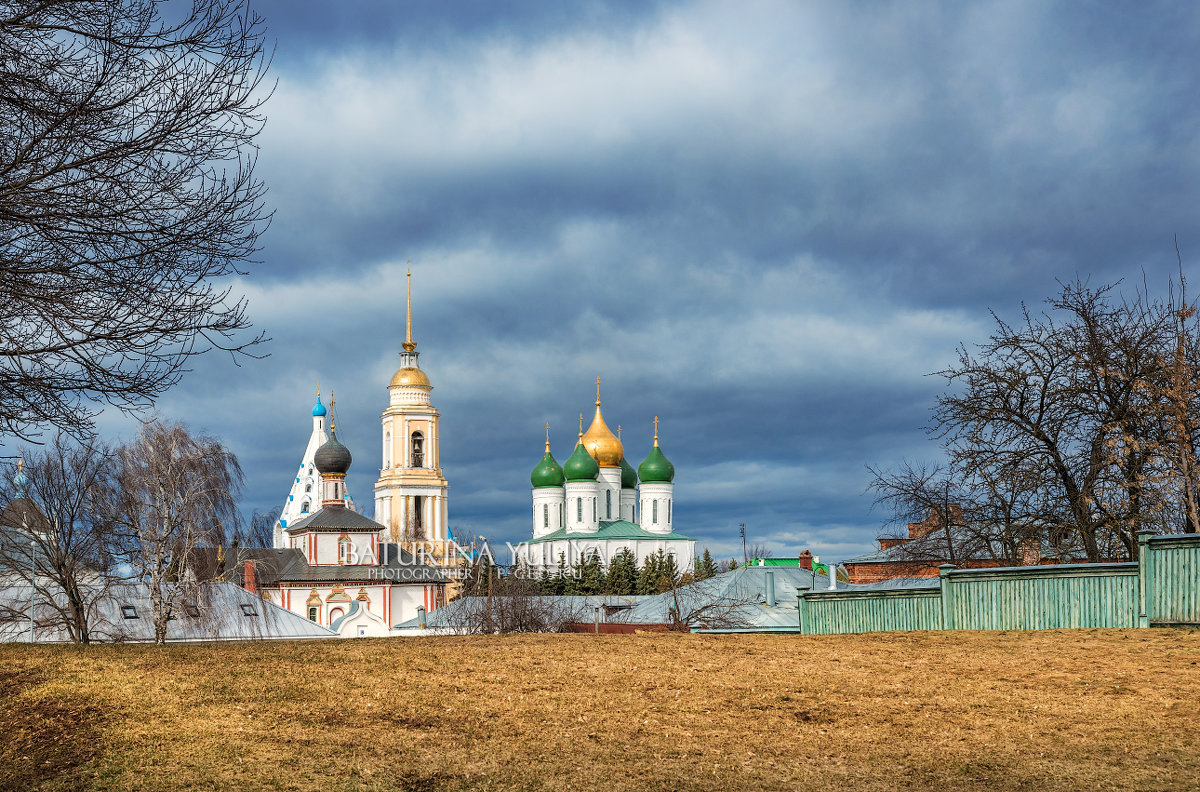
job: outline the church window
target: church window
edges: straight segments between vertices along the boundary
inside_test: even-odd
[[[594,523],[597,518],[597,499],[592,497],[592,503],[591,519]]]
[[[312,485],[311,482],[305,485],[305,493],[310,493],[312,489]]]
[[[384,468],[391,468],[391,437],[390,432],[385,433],[384,450]]]
[[[606,490],[606,519],[611,520],[612,516],[612,506],[611,497],[612,493],[611,490]]]
[[[319,608],[316,606],[310,606],[308,609],[308,616],[309,620],[315,622],[319,622]]]
[[[549,528],[548,504],[543,504],[543,528]]]
[[[582,498],[577,498],[577,522],[582,522],[583,516]]]
[[[412,435],[411,449],[412,467],[424,467],[424,438],[422,432],[414,432]]]
[[[348,536],[343,535],[338,541],[338,552],[339,564],[344,564],[348,563],[350,554],[351,542]]]
[[[303,513],[308,513],[310,508],[310,503],[306,500],[302,505],[301,509]]]
[[[668,509],[667,518],[667,522],[671,524],[672,504],[673,500],[668,499],[667,503]]]
[[[652,524],[658,524],[658,501],[653,499],[652,504]]]

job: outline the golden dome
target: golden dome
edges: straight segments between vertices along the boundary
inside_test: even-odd
[[[601,467],[619,468],[621,460],[624,456],[622,443],[611,431],[605,423],[601,413],[600,403],[597,399],[595,416],[591,425],[582,438],[582,442],[585,448]]]
[[[430,388],[431,386],[426,374],[418,368],[412,367],[405,367],[399,369],[394,375],[391,380],[388,387],[407,386],[412,386]]]

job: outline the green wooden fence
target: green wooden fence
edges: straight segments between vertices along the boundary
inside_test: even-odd
[[[801,591],[796,602],[801,633],[820,634],[943,629],[1014,630],[1147,627],[1153,625],[1200,624],[1200,535],[1157,536],[1145,531],[1139,535],[1139,562],[1133,563],[1082,564],[971,570],[942,566],[938,588],[882,590]]]

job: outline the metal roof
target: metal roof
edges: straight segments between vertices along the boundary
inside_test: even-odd
[[[301,616],[279,607],[229,582],[210,582],[200,586],[196,596],[181,604],[175,618],[168,623],[167,642],[227,641],[234,640],[270,640],[337,637],[336,633]],[[113,585],[99,597],[93,610],[91,622],[94,639],[101,641],[151,642],[155,639],[149,588],[143,584],[131,582]],[[39,604],[35,594],[35,623],[34,638],[37,643],[69,642],[65,627],[45,622],[56,620],[52,607],[44,601]],[[0,605],[28,614],[29,585],[0,586]],[[27,615],[24,619],[0,622],[0,641],[14,642],[29,640]]]
[[[666,534],[650,532],[644,529],[638,524],[623,520],[599,521],[599,531],[592,533],[568,533],[565,529],[559,529],[547,535],[534,539],[527,540],[520,544],[533,544],[557,540],[570,539],[580,540],[589,539],[628,539],[651,540],[670,540],[693,541],[692,538],[674,532]]]
[[[387,530],[384,526],[340,504],[326,506],[288,527],[285,531],[292,533],[307,529],[351,529],[368,532],[381,532]]]

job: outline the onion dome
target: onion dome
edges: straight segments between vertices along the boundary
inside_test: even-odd
[[[622,473],[621,478],[621,485],[622,489],[635,489],[638,483],[638,477],[637,473],[631,465],[622,457],[620,463]]]
[[[16,491],[16,498],[25,498],[27,488],[30,482],[29,478],[23,471],[23,459],[18,460],[18,471],[15,477],[13,478],[12,483]]]
[[[597,398],[595,403],[596,409],[593,421],[587,432],[583,436],[582,441],[600,467],[620,467],[620,462],[624,455],[622,443],[611,431],[605,423],[601,411],[601,402],[599,396],[599,380],[597,380]]]
[[[312,415],[315,417],[323,417],[327,415],[327,410],[321,401],[320,396],[318,392],[317,400],[312,410]]]
[[[656,415],[655,422],[654,444],[650,453],[640,465],[637,472],[640,479],[643,483],[672,483],[674,474],[674,467],[661,451],[659,447],[657,426],[658,420]]]
[[[352,462],[352,457],[348,449],[336,439],[336,430],[333,429],[327,442],[318,448],[314,455],[314,465],[320,474],[346,474]]]
[[[563,472],[567,481],[594,481],[599,473],[599,467],[596,461],[588,452],[583,443],[582,434],[573,453],[566,461],[563,466]]]
[[[546,431],[547,433],[544,456],[531,473],[531,483],[534,488],[553,487],[562,487],[565,477],[562,469],[551,454],[548,437],[549,427],[547,423]]]

